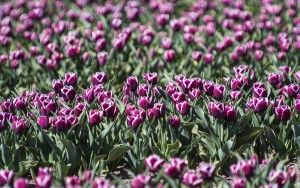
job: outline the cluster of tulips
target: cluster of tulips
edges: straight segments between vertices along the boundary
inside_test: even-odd
[[[177,186],[184,185],[191,188],[207,186],[222,185],[217,182],[218,176],[215,165],[208,163],[202,162],[194,169],[190,169],[188,166],[188,161],[181,158],[173,158],[167,161],[155,154],[153,154],[144,159],[145,171],[130,179],[128,183],[123,182],[116,182],[120,186],[128,186],[128,184],[133,188],[154,187],[164,187],[170,185],[175,185]],[[297,172],[296,168],[292,166],[285,168],[280,167],[280,164],[277,164],[275,160],[271,161],[266,159],[259,161],[256,155],[252,155],[250,158],[245,160],[241,159],[230,166],[230,180],[223,180],[224,186],[235,188],[245,188],[248,186],[263,187],[291,187],[294,185],[297,178]],[[16,178],[16,174],[12,171],[6,170],[0,170],[0,186],[12,185],[16,188],[24,188],[31,187],[33,183],[35,187],[49,188],[54,185],[58,186],[60,183],[54,175],[53,168],[49,167],[39,167],[33,181],[23,177]],[[106,177],[102,176],[96,176],[94,170],[84,170],[79,176],[75,175],[65,177],[63,183],[66,188],[85,187],[102,188],[117,187],[114,183]]]

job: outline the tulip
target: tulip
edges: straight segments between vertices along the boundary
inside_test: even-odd
[[[190,111],[190,106],[188,102],[187,101],[183,101],[181,102],[180,102],[176,104],[176,108],[179,113],[183,115],[187,115]]]
[[[27,188],[29,184],[27,179],[21,178],[19,178],[15,180],[14,183],[14,188]]]
[[[155,85],[157,83],[158,79],[158,74],[156,73],[145,73],[143,78],[144,78],[145,81],[150,85]]]
[[[69,85],[73,86],[77,84],[78,77],[76,73],[69,73],[65,74],[65,79],[64,80],[67,85]]]
[[[174,61],[175,57],[175,51],[173,49],[169,49],[165,51],[164,54],[164,58],[167,62],[171,62]]]
[[[89,123],[92,125],[96,125],[100,123],[103,117],[103,112],[97,109],[91,109],[89,112]]]
[[[172,39],[170,38],[163,38],[162,41],[162,47],[165,49],[171,49],[172,47]]]
[[[282,82],[283,80],[282,76],[279,74],[274,73],[270,73],[268,76],[268,81],[270,84],[275,86]]]
[[[224,114],[224,104],[216,102],[210,102],[208,106],[208,109],[211,115],[215,118],[222,118]]]
[[[247,185],[246,180],[245,178],[236,177],[232,180],[231,185],[231,187],[234,188],[246,188]]]
[[[111,188],[115,187],[111,185],[109,181],[102,177],[97,177],[93,180],[92,187],[95,188],[110,188],[113,187]]]
[[[213,60],[214,62],[214,56],[210,53],[206,53],[208,54],[205,54],[203,58],[204,58],[205,65],[206,64],[212,64]]]
[[[300,113],[300,99],[295,99],[294,103],[294,107],[296,111],[296,112]]]
[[[4,186],[6,184],[11,184],[13,183],[14,173],[13,171],[5,170],[0,170],[0,186]]]
[[[225,105],[224,112],[224,118],[228,120],[234,120],[236,117],[236,112],[233,106],[227,105]]]
[[[275,109],[275,114],[277,118],[281,121],[286,121],[290,119],[291,117],[291,111],[289,106],[285,105],[279,105],[281,106],[277,106]]]
[[[215,85],[213,91],[213,97],[217,99],[222,99],[225,93],[225,86],[223,85]]]
[[[44,129],[48,129],[50,125],[49,121],[49,117],[47,116],[46,116],[42,115],[44,116],[39,116],[37,120],[37,124],[42,128]]]
[[[296,97],[296,96],[299,92],[299,85],[295,84],[292,84],[288,85],[287,89],[287,93],[289,97]]]
[[[147,109],[150,104],[150,101],[148,97],[140,97],[138,103],[141,108],[146,109]]]
[[[286,172],[279,170],[272,170],[269,174],[269,181],[276,183],[277,183],[278,186],[282,187],[287,183],[288,179],[288,174]]]
[[[192,57],[195,61],[199,62],[200,61],[202,57],[202,53],[199,51],[193,51],[192,53]]]
[[[105,118],[106,117],[111,118],[115,118],[118,114],[119,111],[116,104],[115,103],[113,99],[109,99],[105,100],[105,101],[101,103],[101,109],[103,110]]]
[[[93,86],[101,84],[105,84],[107,81],[107,75],[103,72],[97,72],[93,74],[91,78],[91,81]]]
[[[144,175],[140,174],[138,175],[132,179],[131,184],[131,188],[142,188],[146,187],[146,186],[150,181],[151,177],[149,176]]]
[[[155,173],[161,168],[164,162],[165,161],[158,156],[159,155],[153,154],[149,156],[144,160],[144,164],[145,166],[150,172]]]
[[[66,117],[64,116],[58,116],[54,118],[53,118],[52,122],[52,126],[53,126],[55,130],[60,132],[68,130],[68,129],[70,126],[68,121]]]
[[[269,102],[267,98],[254,98],[250,100],[247,104],[247,106],[251,109],[255,111],[253,112],[259,113],[264,112],[267,108],[269,104]]]
[[[14,120],[12,126],[13,133],[14,132],[17,134],[21,134],[29,128],[26,120],[21,118]]]
[[[202,162],[201,162],[198,167],[197,170],[197,171],[204,180],[208,180],[212,178],[215,170],[215,166],[208,163]]]
[[[184,173],[182,180],[182,183],[188,186],[189,187],[202,187],[200,186],[204,183],[203,179],[194,171],[190,170],[188,172]]]
[[[79,177],[77,176],[68,176],[67,178],[66,176],[65,183],[65,187],[68,188],[75,188],[79,187],[77,188],[81,187],[81,181]]]
[[[138,81],[137,77],[133,76],[131,76],[127,78],[126,83],[128,87],[129,87],[131,91],[136,91],[136,90],[138,86]]]
[[[94,89],[92,88],[88,88],[90,89],[85,89],[83,92],[83,96],[85,100],[89,103],[92,103],[94,99]]]
[[[72,101],[75,97],[76,93],[75,89],[71,86],[64,86],[61,90],[62,98],[63,96],[64,100],[68,102],[68,101]]]

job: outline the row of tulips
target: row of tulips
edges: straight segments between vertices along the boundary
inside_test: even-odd
[[[298,12],[299,6],[296,0],[287,0],[282,3],[278,3],[271,1],[260,1],[253,4],[246,1],[214,1],[200,0],[189,2],[183,2],[159,0],[139,1],[134,0],[116,2],[109,1],[97,3],[89,0],[85,1],[65,2],[60,0],[50,1],[41,0],[35,1],[14,0],[13,2],[4,2],[0,4],[0,43],[3,47],[0,51],[1,79],[1,87],[29,85],[36,87],[33,83],[44,86],[40,80],[48,80],[70,71],[76,72],[85,78],[96,69],[102,69],[121,78],[114,80],[114,84],[119,84],[124,81],[124,75],[140,74],[150,71],[192,74],[194,70],[201,70],[212,76],[219,76],[228,73],[228,68],[232,67],[234,63],[245,62],[251,64],[262,72],[266,69],[271,70],[273,64],[284,62],[292,66],[297,65],[297,52],[300,48],[299,32],[300,24]],[[32,72],[36,73],[36,77],[28,79],[27,75]],[[18,68],[22,70],[12,71]],[[84,66],[85,71],[81,71]],[[211,71],[214,67],[216,71]]]
[[[50,160],[51,164],[60,166],[60,170],[67,168],[60,173],[73,172],[81,168],[93,167],[103,162],[105,167],[116,170],[117,165],[127,165],[136,172],[140,172],[142,167],[142,159],[151,153],[156,153],[167,158],[177,156],[183,157],[188,156],[194,165],[203,159],[216,162],[222,167],[226,167],[232,158],[231,150],[240,153],[254,151],[261,156],[268,154],[270,150],[278,152],[281,158],[289,157],[294,160],[299,149],[299,127],[298,123],[299,102],[298,95],[299,89],[293,89],[293,96],[285,88],[290,86],[288,80],[292,80],[289,73],[285,74],[286,80],[279,89],[268,82],[257,82],[255,78],[255,72],[247,66],[242,65],[234,68],[234,76],[215,82],[197,77],[190,77],[182,75],[176,75],[173,79],[167,76],[159,77],[157,73],[146,73],[143,78],[144,82],[133,76],[128,77],[123,85],[123,91],[120,93],[109,90],[109,76],[102,72],[96,72],[90,78],[90,85],[86,88],[84,83],[78,82],[78,76],[74,73],[66,73],[64,78],[53,80],[52,85],[52,91],[45,94],[37,91],[28,91],[12,98],[1,101],[0,123],[1,151],[2,157],[1,166],[8,166],[16,170],[21,170],[25,173],[38,164]],[[238,87],[232,87],[233,79],[242,78],[242,85]],[[21,160],[29,159],[30,165],[24,164]],[[94,148],[102,148],[95,152]],[[59,163],[63,159],[67,163]],[[288,107],[294,102],[294,107]],[[293,87],[300,87],[295,83]],[[234,99],[232,93],[236,93]]]
[[[144,162],[145,170],[143,174],[139,174],[133,177],[127,182],[118,181],[119,177],[115,177],[108,174],[106,177],[102,175],[97,177],[94,170],[86,170],[79,176],[74,175],[65,177],[63,183],[66,188],[84,187],[105,188],[116,187],[115,183],[119,186],[135,188],[152,187],[180,186],[184,185],[193,188],[200,187],[217,186],[237,188],[245,188],[250,186],[263,188],[272,187],[292,187],[296,186],[297,170],[294,166],[287,166],[282,163],[275,160],[268,160],[266,159],[259,161],[256,155],[252,155],[250,158],[245,160],[241,159],[230,166],[230,175],[228,180],[223,179],[217,174],[217,170],[213,164],[202,162],[194,169],[190,169],[188,166],[188,161],[180,158],[173,158],[168,162],[156,155],[155,153],[145,158]],[[61,181],[58,182],[51,167],[39,167],[32,181],[24,177],[15,177],[16,175],[13,171],[5,170],[0,170],[0,186],[12,185],[16,188],[25,188],[33,186],[33,185],[38,188],[49,188],[52,186],[59,186]],[[112,177],[112,182],[107,178]]]

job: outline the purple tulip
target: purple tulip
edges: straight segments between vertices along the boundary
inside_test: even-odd
[[[55,130],[60,132],[68,130],[70,126],[66,116],[58,116],[52,119],[52,126],[53,126]]]
[[[224,115],[223,113],[225,119],[230,120],[234,120],[236,117],[236,112],[233,106],[229,105],[225,105],[224,111]]]
[[[213,176],[215,170],[215,166],[211,164],[203,162],[201,162],[198,167],[197,170],[197,171],[200,175],[202,179],[206,180],[210,180]]]
[[[296,111],[296,112],[300,113],[300,99],[295,99],[294,103],[294,107]]]
[[[103,72],[97,72],[93,74],[91,78],[91,81],[93,86],[101,84],[105,84],[106,83],[108,78],[107,79],[107,75]]]
[[[281,121],[286,121],[290,119],[291,117],[291,110],[289,106],[285,105],[279,105],[281,106],[277,106],[275,109],[275,114],[277,118]]]
[[[92,125],[96,125],[100,123],[103,117],[103,112],[97,109],[91,109],[89,112],[89,123]]]
[[[171,126],[171,127],[175,129],[179,127],[181,123],[181,121],[179,117],[175,115],[174,115],[170,117],[168,121],[168,122]]]
[[[29,184],[28,180],[23,178],[19,178],[15,180],[14,183],[14,188],[27,188]]]
[[[14,120],[12,124],[12,128],[13,132],[17,134],[21,134],[29,128],[26,120],[21,118]]]
[[[275,73],[270,73],[268,76],[268,82],[272,85],[276,86],[277,85],[283,81],[282,75]]]
[[[139,106],[144,109],[147,109],[150,104],[150,101],[148,97],[140,97],[138,101]]]
[[[176,104],[176,108],[179,113],[183,115],[187,115],[190,111],[190,106],[188,102],[184,100],[185,101],[182,101]]]
[[[231,187],[234,188],[246,188],[247,185],[246,180],[245,178],[236,177],[232,180],[231,185]]]
[[[217,99],[222,99],[225,93],[225,86],[223,85],[215,85],[213,91],[213,97]]]
[[[105,118],[106,117],[114,119],[117,116],[119,111],[117,105],[116,105],[114,100],[112,99],[108,99],[104,101],[101,104],[101,109],[103,110]]]
[[[211,115],[215,118],[222,118],[224,114],[224,109],[225,107],[223,103],[215,102],[210,102],[208,106],[208,109]]]
[[[73,86],[77,84],[78,77],[76,73],[71,73],[73,72],[65,74],[65,79],[64,80],[67,85],[69,85]]]
[[[184,174],[182,178],[182,183],[188,186],[189,187],[201,187],[201,186],[204,182],[202,178],[194,171],[192,170],[190,170],[185,173]]]
[[[95,188],[110,188],[115,187],[113,186],[109,183],[111,182],[102,177],[97,177],[93,180],[92,187]]]
[[[65,183],[65,187],[68,188],[74,188],[79,187],[77,188],[81,187],[81,181],[79,177],[77,176],[68,176],[67,178],[66,176]]]
[[[203,58],[206,65],[207,64],[212,64],[214,60],[214,58],[213,54],[209,53],[205,54]]]
[[[150,176],[140,174],[138,175],[132,179],[131,184],[131,188],[142,188],[146,187],[146,185],[150,182],[151,178]]]
[[[232,100],[236,101],[236,100],[240,99],[240,98],[242,95],[243,94],[239,91],[231,91],[230,95]]]
[[[272,170],[269,174],[269,181],[276,183],[277,183],[278,186],[283,187],[288,181],[289,180],[288,175],[285,171],[277,170]]]
[[[145,166],[150,172],[155,173],[161,168],[164,162],[165,161],[158,156],[159,155],[153,154],[149,156],[144,160],[144,164]]]
[[[127,78],[126,83],[128,87],[129,87],[131,91],[136,91],[136,90],[138,86],[138,81],[137,77],[133,76],[131,76]]]
[[[73,100],[75,97],[76,93],[75,89],[71,86],[65,86],[61,89],[61,93],[64,100],[68,102]]]
[[[164,166],[164,170],[165,174],[173,178],[178,178],[185,169],[186,168],[188,163],[186,162],[188,161],[178,158],[172,158],[170,162],[171,163],[165,163]]]
[[[94,89],[92,88],[88,88],[90,89],[85,89],[83,92],[83,96],[85,100],[89,103],[92,103],[95,97],[94,94]]]
[[[299,92],[299,85],[295,84],[291,84],[289,85],[288,85],[287,89],[287,93],[289,97],[296,97]]]
[[[253,112],[259,113],[264,112],[267,108],[269,104],[268,98],[254,98],[250,100],[247,104],[248,108],[252,109],[253,110],[255,111]]]
[[[6,184],[11,184],[13,183],[14,173],[13,171],[5,170],[0,170],[0,186],[4,186]]]
[[[260,98],[267,97],[267,90],[264,88],[258,87],[254,87],[253,92],[253,96],[257,98]]]
[[[46,116],[42,115],[44,116],[39,116],[37,120],[37,124],[42,128],[44,129],[48,129],[50,125],[49,121],[49,117],[47,116]]]
[[[170,38],[163,38],[162,41],[162,47],[165,49],[171,49],[173,44],[172,43],[172,39]]]
[[[167,62],[171,62],[174,61],[175,57],[175,51],[173,49],[169,49],[165,51],[164,52],[164,58]]]
[[[13,100],[14,108],[17,109],[21,109],[21,110],[26,108],[27,104],[27,102],[25,98],[26,97],[23,97],[19,96],[21,97],[17,97]]]
[[[192,54],[193,61],[194,60],[198,62],[200,61],[202,57],[202,53],[199,51],[193,51]]]
[[[145,73],[143,77],[146,82],[150,85],[155,85],[157,83],[158,79],[158,74],[156,73]]]
[[[106,64],[107,60],[107,56],[108,56],[107,52],[100,52],[97,54],[97,58],[99,65],[104,66]]]

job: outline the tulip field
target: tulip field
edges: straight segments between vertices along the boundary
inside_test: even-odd
[[[296,188],[300,186],[300,0],[1,0],[0,5],[0,187],[29,188],[33,187],[40,188],[165,188]]]

